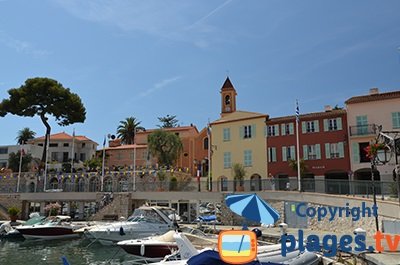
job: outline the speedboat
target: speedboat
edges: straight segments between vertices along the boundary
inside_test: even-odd
[[[16,227],[17,230],[22,234],[25,239],[46,239],[44,240],[53,239],[59,239],[72,238],[79,237],[79,234],[74,232],[82,226],[71,224],[71,216],[66,216],[58,215],[56,216],[50,216],[41,222],[36,224]]]
[[[147,237],[162,234],[177,227],[176,220],[171,220],[175,217],[174,209],[168,207],[152,206],[143,206],[136,209],[132,215],[127,220],[88,227],[83,234],[90,239],[95,240],[104,245],[114,244],[123,240],[144,238]],[[171,219],[168,217],[174,217]]]
[[[29,226],[40,223],[41,222],[46,218],[45,216],[41,216],[37,213],[34,213],[30,215],[30,219],[29,219],[25,222],[17,226],[13,226],[12,227],[11,222],[7,222],[3,223],[0,227],[0,238],[15,239],[23,239],[23,237],[21,233],[16,229],[16,227]]]

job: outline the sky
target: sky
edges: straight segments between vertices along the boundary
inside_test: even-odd
[[[276,0],[141,0],[0,0],[0,100],[9,97],[7,90],[21,86],[30,77],[47,77],[55,79],[80,97],[87,111],[86,121],[61,128],[51,116],[52,133],[65,131],[71,135],[74,128],[77,135],[84,135],[102,145],[104,135],[115,134],[120,121],[132,116],[137,118],[145,128],[155,128],[159,123],[157,117],[176,115],[181,127],[193,123],[200,130],[210,121],[218,119],[220,112],[220,88],[228,75],[237,91],[237,109],[267,114],[271,117],[294,115],[296,98],[299,102],[300,113],[323,111],[325,105],[344,107],[344,101],[353,96],[367,94],[370,88],[378,87],[381,92],[400,90],[400,1],[343,0],[331,1],[309,0],[296,1]],[[0,145],[14,144],[19,130],[27,126],[41,137],[46,130],[39,117],[19,117],[10,114],[0,119]]]

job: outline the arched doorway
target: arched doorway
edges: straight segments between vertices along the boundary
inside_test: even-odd
[[[65,177],[62,183],[63,183],[63,191],[68,192],[72,192],[73,190],[74,183],[72,182],[70,177],[66,177],[66,179]]]
[[[91,179],[90,177],[89,184],[89,192],[95,192],[99,190],[98,187],[98,178],[96,177],[92,177]]]
[[[262,189],[262,185],[261,176],[258,174],[253,174],[250,178],[250,187],[251,191],[261,191]]]
[[[56,177],[52,177],[54,178],[51,178],[50,183],[49,182],[50,189],[58,189],[58,179]]]
[[[381,192],[380,173],[379,171],[375,169],[371,171],[371,168],[363,168],[356,170],[354,173],[354,193],[357,194],[367,195],[373,193],[373,187],[372,176],[373,174],[375,188],[375,192],[378,194],[382,193]]]
[[[112,192],[113,190],[113,182],[111,177],[106,177],[104,180],[104,191],[107,192]]]
[[[219,179],[218,191],[228,191],[228,182],[227,177],[223,176],[222,175]]]
[[[121,192],[127,192],[128,190],[128,181],[126,177],[122,177],[119,179],[118,186],[118,191]]]
[[[30,182],[28,186],[28,192],[35,192],[35,183],[34,182]]]
[[[79,177],[77,180],[77,184],[76,182],[77,186],[76,191],[79,192],[84,192],[85,190],[85,179],[83,177]]]
[[[325,192],[331,194],[349,194],[350,191],[349,186],[349,179],[348,172],[340,170],[333,170],[325,173]]]

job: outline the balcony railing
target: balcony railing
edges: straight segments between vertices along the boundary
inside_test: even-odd
[[[361,125],[351,126],[349,127],[350,131],[350,136],[359,136],[372,135],[376,133],[376,125],[374,124],[369,124],[367,125]]]

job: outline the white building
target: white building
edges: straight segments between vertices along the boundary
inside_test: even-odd
[[[43,147],[31,144],[25,144],[23,145],[12,145],[0,146],[0,169],[2,168],[6,168],[8,167],[8,163],[9,155],[12,153],[19,153],[17,152],[21,150],[21,148],[23,149],[25,154],[29,154],[34,158],[41,159],[43,151]]]

